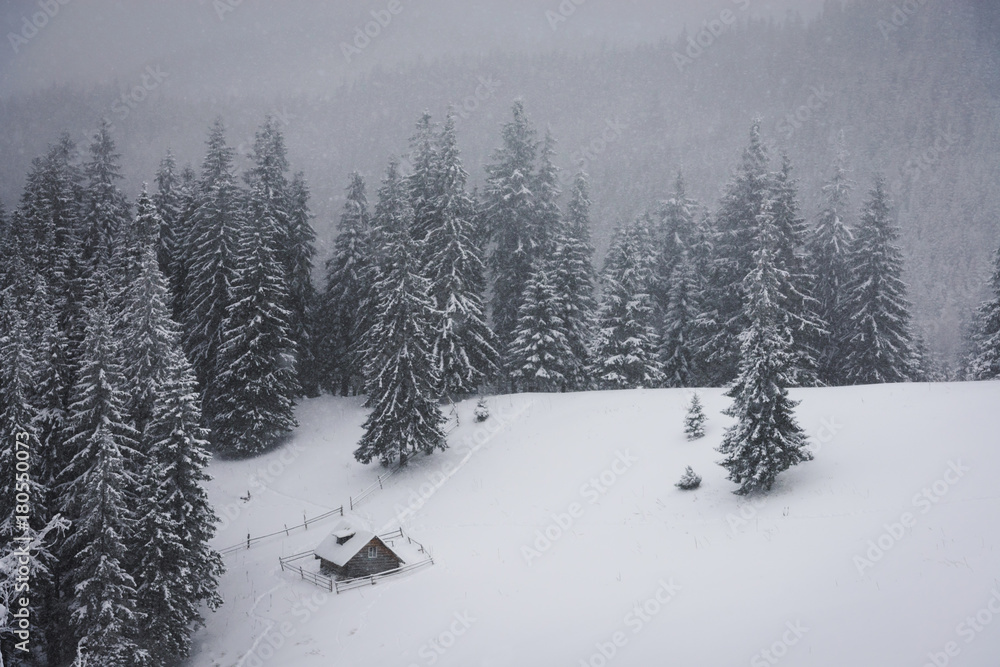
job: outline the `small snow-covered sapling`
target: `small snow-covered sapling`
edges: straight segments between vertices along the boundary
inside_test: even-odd
[[[683,490],[691,490],[696,489],[701,485],[702,478],[694,472],[692,468],[688,466],[680,480],[674,485]]]
[[[485,422],[489,417],[489,411],[484,399],[480,397],[475,409],[474,414],[476,422]]]
[[[695,393],[692,398],[685,420],[685,430],[688,440],[695,440],[705,436],[704,426],[706,419],[699,396]]]

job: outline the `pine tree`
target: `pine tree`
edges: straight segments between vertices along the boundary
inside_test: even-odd
[[[417,123],[415,135],[410,139],[412,173],[406,176],[406,186],[414,219],[411,232],[425,262],[427,255],[426,240],[430,232],[439,225],[441,192],[440,160],[438,154],[437,130],[429,111],[424,111]]]
[[[559,298],[548,267],[539,262],[526,287],[514,339],[507,353],[510,365],[509,374],[518,390],[528,392],[555,392],[566,389],[569,375],[574,371],[574,356],[568,340],[565,323],[561,316],[565,309]]]
[[[313,352],[314,348],[313,335],[317,294],[312,279],[316,234],[311,222],[312,216],[309,209],[309,189],[301,172],[295,172],[289,186],[289,246],[286,255],[286,263],[288,271],[289,308],[291,315],[292,338],[298,350],[299,385],[306,396],[318,396],[320,377]]]
[[[297,425],[293,413],[295,397],[300,394],[295,367],[296,350],[289,324],[289,311],[281,305],[288,302],[282,266],[274,249],[275,241],[268,233],[270,229],[244,225],[236,253],[239,268],[232,286],[232,301],[222,325],[220,346],[214,371],[205,389],[205,419],[212,431],[213,443],[221,453],[231,456],[252,456],[272,448],[277,440]]]
[[[853,235],[846,219],[853,182],[849,179],[846,167],[846,152],[840,151],[832,176],[823,187],[823,207],[816,226],[811,232],[808,243],[809,271],[814,278],[814,295],[817,301],[817,315],[827,326],[812,344],[818,352],[818,376],[820,381],[828,385],[838,385],[843,382],[844,352],[841,347],[847,336],[847,309],[849,302],[848,287],[851,276],[851,258]]]
[[[680,260],[675,266],[670,278],[667,305],[663,318],[660,354],[665,385],[669,387],[693,387],[701,376],[697,346],[699,332],[698,320],[701,310],[699,298],[703,290],[703,284],[696,272],[694,262],[690,259],[686,250],[682,250]]]
[[[655,315],[654,305],[650,290],[653,283],[654,255],[648,220],[640,218],[632,225],[618,231],[607,258],[603,277],[604,287],[603,301],[598,316],[598,329],[593,356],[594,364],[593,374],[602,388],[612,389],[650,388],[660,386],[663,377],[658,358],[659,341],[654,321]]]
[[[590,350],[594,335],[597,305],[594,297],[595,281],[593,262],[593,248],[590,241],[590,202],[587,176],[581,169],[576,176],[566,218],[560,228],[555,240],[555,249],[551,262],[552,279],[556,292],[556,300],[563,307],[560,316],[563,321],[568,345],[572,353],[570,364],[566,370],[567,390],[583,390],[589,388],[591,381],[589,372],[592,362]]]
[[[157,192],[153,199],[161,224],[158,235],[157,257],[160,270],[170,284],[173,267],[177,264],[177,255],[187,233],[180,227],[184,221],[185,196],[182,190],[183,186],[181,178],[177,171],[175,157],[170,150],[161,161],[156,176]]]
[[[374,223],[380,231],[382,268],[373,292],[376,298],[376,317],[368,334],[369,361],[366,367],[366,385],[368,392],[368,405],[372,410],[364,425],[365,432],[354,454],[357,460],[366,464],[377,458],[385,467],[394,462],[405,465],[410,457],[420,452],[429,453],[447,447],[441,428],[444,419],[434,397],[438,382],[431,356],[431,339],[434,306],[430,293],[431,283],[419,274],[418,254],[412,235],[413,215],[396,162],[391,162],[380,190]]]
[[[980,306],[977,312],[971,341],[972,345],[971,361],[968,365],[968,376],[974,380],[989,380],[1000,379],[1000,250],[998,250],[995,262],[995,269],[989,283],[990,298]]]
[[[487,167],[487,182],[484,194],[484,213],[493,248],[489,263],[493,279],[492,318],[501,349],[507,349],[512,340],[523,293],[535,260],[539,255],[540,242],[537,225],[536,195],[531,189],[535,181],[534,166],[538,148],[534,130],[525,112],[522,102],[516,101],[513,108],[513,119],[504,126],[502,132],[503,146],[495,151],[491,162]]]
[[[208,462],[207,433],[200,425],[201,418],[194,376],[179,347],[179,330],[167,331],[163,378],[157,389],[151,417],[143,434],[148,451],[148,464],[142,472],[140,487],[144,501],[137,523],[136,543],[144,545],[136,572],[139,611],[143,618],[141,633],[154,664],[170,664],[189,655],[192,629],[203,624],[201,604],[215,610],[222,602],[217,592],[218,579],[224,570],[220,555],[209,546],[217,520],[202,484],[210,479],[204,470]],[[161,282],[157,291],[162,295],[165,291]]]
[[[688,440],[695,440],[704,437],[705,433],[704,426],[706,419],[699,396],[696,392],[692,397],[685,419],[685,434]]]
[[[776,231],[777,245],[774,259],[776,267],[783,277],[780,283],[780,293],[779,304],[788,328],[792,335],[792,349],[793,363],[789,374],[790,386],[816,386],[819,382],[817,373],[819,353],[813,344],[827,331],[827,324],[818,314],[819,303],[813,294],[815,280],[807,268],[805,241],[806,228],[804,219],[800,218],[797,198],[796,183],[792,176],[792,167],[787,155],[783,155],[780,171],[772,175],[772,189],[768,200]]]
[[[557,239],[562,229],[562,214],[558,202],[562,194],[559,183],[559,171],[554,163],[556,142],[550,130],[547,130],[540,148],[538,159],[538,170],[532,190],[535,194],[535,219],[536,259],[547,260],[554,252]]]
[[[70,565],[66,590],[74,592],[69,605],[71,631],[93,660],[109,667],[130,667],[147,664],[148,654],[139,647],[137,633],[141,622],[134,579],[126,569],[134,523],[134,508],[140,504],[136,495],[136,480],[129,469],[139,457],[136,451],[136,432],[127,424],[124,412],[124,381],[107,309],[99,293],[97,301],[90,309],[78,380],[71,405],[66,446],[73,452],[73,458],[64,473],[64,515],[74,523],[63,557]]]
[[[434,189],[436,199],[423,205],[433,208],[434,215],[425,221],[424,245],[428,257],[421,273],[430,279],[435,308],[432,326],[434,333],[432,344],[435,372],[439,376],[438,395],[448,397],[472,393],[483,380],[495,373],[500,362],[496,338],[486,321],[483,302],[485,286],[485,269],[480,248],[475,239],[475,204],[466,193],[467,174],[462,165],[456,144],[454,115],[450,113],[434,150],[436,183]]]
[[[317,342],[318,351],[316,355],[323,370],[323,384],[328,391],[347,396],[351,390],[357,391],[363,384],[364,357],[358,351],[358,336],[362,329],[363,297],[369,291],[366,282],[370,276],[370,265],[373,259],[368,253],[369,215],[364,181],[359,173],[352,173],[333,255],[326,264],[326,287],[323,295],[320,314],[322,331]]]
[[[122,177],[119,162],[120,156],[110,135],[111,127],[106,119],[102,119],[90,148],[90,159],[84,167],[86,176],[85,199],[83,217],[83,259],[93,267],[103,266],[109,262],[117,243],[119,234],[128,223],[130,214],[128,202],[116,184]]]
[[[233,151],[225,143],[223,123],[220,118],[211,128],[207,152],[198,186],[197,207],[194,211],[186,253],[188,274],[184,308],[184,327],[185,349],[203,388],[217,368],[216,359],[223,340],[222,327],[230,306],[234,302],[233,287],[239,265],[238,245],[242,221],[241,198],[232,169]]]
[[[184,324],[186,320],[187,308],[189,301],[189,283],[194,250],[196,246],[193,231],[193,218],[198,205],[198,178],[191,166],[187,166],[181,171],[178,192],[180,214],[176,217],[173,233],[174,247],[169,266],[164,273],[168,280],[171,296],[171,309],[174,320],[179,323]]]
[[[760,136],[760,122],[758,118],[751,128],[750,140],[735,175],[727,186],[716,221],[714,238],[709,290],[705,304],[712,309],[702,315],[702,329],[709,334],[703,345],[709,382],[714,385],[722,385],[732,381],[738,370],[739,335],[748,327],[745,317],[743,286],[746,277],[754,267],[753,254],[757,232],[757,220],[771,191],[771,176],[768,171],[768,154]]]
[[[725,456],[720,463],[729,471],[729,479],[740,486],[734,493],[744,495],[770,490],[777,475],[791,466],[813,458],[805,447],[807,439],[794,418],[795,402],[789,399],[787,389],[793,364],[792,336],[780,306],[781,276],[775,264],[779,240],[770,206],[766,205],[758,220],[759,231],[754,256],[756,265],[744,281],[748,327],[740,336],[740,373],[726,395],[735,400],[725,413],[738,421],[726,431],[718,451]]]
[[[670,293],[674,271],[682,259],[682,254],[689,250],[693,242],[696,229],[695,217],[698,203],[686,195],[686,186],[682,173],[679,172],[675,181],[673,196],[662,203],[655,231],[655,241],[657,245],[655,282],[653,292],[657,305],[659,319],[663,319],[669,307]]]
[[[681,478],[675,485],[677,487],[683,490],[693,490],[699,488],[701,483],[702,478],[694,472],[692,467],[688,466]]]
[[[885,187],[885,179],[878,175],[863,209],[851,258],[852,279],[848,286],[849,300],[847,323],[849,333],[845,341],[844,380],[846,384],[873,384],[910,381],[914,372],[913,342],[910,326],[910,305],[906,298],[906,286],[902,280],[903,261],[901,252],[895,244],[899,232],[889,217],[891,205]]]

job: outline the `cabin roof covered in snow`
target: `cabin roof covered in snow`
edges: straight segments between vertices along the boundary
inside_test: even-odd
[[[344,517],[336,524],[331,532],[315,550],[314,555],[339,567],[343,567],[369,543],[377,534],[354,518]],[[344,540],[341,545],[340,540]]]

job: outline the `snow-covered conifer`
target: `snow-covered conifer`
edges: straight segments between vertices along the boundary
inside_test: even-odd
[[[704,425],[707,419],[699,396],[696,392],[692,397],[684,422],[685,427],[684,431],[688,440],[697,440],[705,435]]]

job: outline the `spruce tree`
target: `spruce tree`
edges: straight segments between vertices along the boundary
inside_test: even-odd
[[[90,148],[90,157],[84,168],[86,177],[85,196],[82,221],[83,259],[93,267],[105,266],[110,260],[121,232],[128,223],[130,214],[128,202],[117,186],[122,177],[119,162],[120,156],[110,135],[111,127],[106,119],[102,119]]]
[[[682,250],[679,262],[675,266],[670,277],[667,304],[663,317],[660,353],[665,386],[672,387],[693,387],[701,376],[697,346],[698,330],[698,318],[701,311],[699,301],[703,288],[703,283],[696,272],[695,265],[686,250]]]
[[[848,334],[847,309],[849,302],[848,286],[851,278],[851,258],[853,234],[847,222],[850,193],[853,187],[846,168],[846,152],[840,151],[833,174],[823,187],[823,207],[816,225],[809,234],[808,246],[809,272],[813,275],[817,315],[826,324],[825,331],[819,333],[813,344],[818,353],[818,377],[822,383],[835,386],[843,383],[844,359],[843,344]]]
[[[225,143],[224,128],[221,119],[215,122],[210,131],[207,151],[198,185],[197,204],[192,216],[190,233],[186,250],[188,275],[183,317],[185,350],[203,387],[207,385],[210,375],[216,371],[216,359],[223,341],[222,328],[230,306],[234,302],[233,287],[239,265],[237,250],[242,225],[241,194],[236,184],[232,166],[233,152]]]
[[[991,380],[1000,379],[1000,250],[998,250],[995,262],[995,268],[989,284],[990,296],[978,309],[972,335],[972,353],[968,368],[968,374],[971,380]]]
[[[288,285],[292,335],[298,350],[299,385],[306,396],[318,396],[320,378],[315,358],[313,336],[317,295],[312,279],[316,234],[311,222],[312,216],[309,207],[310,193],[303,174],[296,171],[289,185],[288,224],[289,245],[286,254],[287,281]]]
[[[777,475],[791,466],[813,458],[806,448],[806,437],[795,420],[794,409],[797,403],[789,399],[787,389],[794,362],[791,331],[779,305],[782,279],[776,265],[779,240],[771,207],[766,204],[758,220],[759,229],[754,258],[756,265],[743,281],[746,296],[745,317],[749,327],[739,336],[740,350],[739,374],[727,394],[734,402],[725,412],[737,422],[727,430],[718,451],[724,455],[721,463],[729,472],[729,479],[740,486],[734,493],[744,495],[770,490]]]
[[[364,178],[355,172],[351,176],[333,255],[326,264],[326,284],[320,307],[321,332],[317,344],[317,356],[323,370],[323,385],[328,391],[346,396],[353,390],[357,392],[363,384],[364,358],[359,351],[359,335],[363,328],[363,296],[369,292],[366,283],[371,274],[372,257],[369,252],[369,217]]]
[[[169,281],[178,245],[178,227],[184,213],[180,176],[177,172],[176,161],[173,152],[169,151],[161,161],[156,176],[157,192],[153,199],[161,224],[158,235],[157,256],[160,270]]]
[[[896,245],[898,230],[891,220],[891,205],[883,177],[878,175],[863,209],[851,258],[852,279],[848,287],[847,336],[845,340],[844,381],[848,384],[872,384],[910,381],[914,372],[914,355],[910,321],[910,305],[906,298],[906,284],[902,281],[903,261],[901,252]]]
[[[173,234],[174,245],[169,265],[164,273],[169,285],[171,296],[171,309],[174,320],[179,323],[184,324],[186,320],[191,267],[195,245],[192,226],[195,212],[198,205],[198,179],[196,173],[189,165],[181,171],[178,190],[178,204],[180,212],[175,220]]]
[[[558,202],[562,194],[559,182],[559,171],[554,163],[556,142],[550,130],[546,131],[538,156],[538,169],[532,189],[535,195],[535,231],[536,247],[535,258],[543,260],[550,258],[555,249],[557,238],[562,230],[562,214]]]
[[[493,247],[489,260],[493,281],[493,294],[491,304],[492,321],[501,349],[507,349],[512,340],[523,293],[535,259],[539,257],[540,241],[538,232],[536,194],[531,190],[534,183],[534,167],[538,149],[535,131],[527,116],[522,101],[516,101],[513,108],[513,119],[504,126],[502,132],[503,146],[495,151],[491,162],[487,167],[487,180],[484,196],[484,216]]]
[[[364,425],[365,431],[354,454],[357,460],[366,464],[377,458],[385,467],[397,461],[402,467],[413,455],[447,447],[441,427],[444,419],[435,398],[438,381],[432,359],[431,339],[434,309],[430,282],[419,274],[419,257],[412,235],[413,215],[397,163],[392,161],[380,189],[374,224],[381,240],[381,261],[380,278],[374,287],[375,318],[367,335],[369,358],[366,368],[366,385],[371,412]]]
[[[673,195],[662,203],[655,230],[656,254],[656,272],[653,293],[658,307],[658,317],[662,320],[669,306],[670,292],[674,272],[682,257],[682,253],[688,250],[693,242],[696,229],[697,202],[687,196],[683,175],[679,172],[675,181]]]
[[[239,268],[232,285],[232,300],[221,328],[221,343],[212,375],[205,389],[205,419],[212,431],[213,444],[227,456],[240,457],[256,455],[274,446],[278,440],[297,425],[293,414],[295,397],[300,393],[295,369],[296,349],[289,324],[290,312],[282,305],[288,302],[282,266],[274,248],[275,242],[267,227],[244,225],[236,254]]]
[[[485,288],[485,268],[480,248],[475,239],[475,204],[466,192],[467,175],[461,162],[456,143],[454,114],[449,113],[444,127],[436,142],[434,171],[436,175],[435,200],[423,205],[432,207],[434,215],[425,221],[424,249],[427,259],[421,272],[430,280],[435,307],[432,346],[435,371],[439,379],[438,394],[443,397],[460,396],[474,392],[480,383],[497,371],[500,361],[496,338],[486,321],[483,300]]]
[[[684,423],[685,427],[684,431],[688,440],[695,440],[704,437],[705,433],[704,426],[706,419],[701,401],[699,396],[696,392],[692,397]]]
[[[590,239],[590,202],[587,176],[581,168],[576,176],[566,216],[555,239],[555,248],[551,263],[552,278],[556,291],[556,298],[562,309],[560,316],[563,321],[568,344],[572,353],[570,364],[566,370],[567,390],[586,390],[590,385],[591,349],[596,321],[595,278],[593,264],[593,250]]]
[[[714,385],[726,384],[734,378],[738,370],[739,352],[739,335],[749,326],[744,316],[744,280],[754,267],[753,256],[754,241],[757,235],[757,221],[772,188],[771,177],[768,171],[768,154],[760,136],[760,120],[755,120],[751,130],[749,143],[744,151],[740,165],[727,187],[716,218],[709,288],[709,294],[704,304],[712,309],[702,314],[702,326],[707,335],[703,345],[709,382]]]
[[[437,130],[429,111],[424,111],[416,124],[416,132],[410,141],[410,159],[413,172],[406,176],[406,187],[414,218],[411,232],[418,249],[425,261],[427,256],[426,240],[431,230],[439,225],[441,192],[440,162],[438,152]]]
[[[203,486],[209,478],[205,471],[207,463],[207,432],[200,425],[199,399],[193,374],[179,347],[179,330],[168,331],[163,362],[164,371],[143,436],[148,452],[147,464],[140,477],[140,487],[144,503],[137,519],[136,543],[144,545],[136,570],[139,611],[142,615],[141,634],[154,664],[169,664],[190,654],[192,630],[203,624],[202,603],[215,610],[222,602],[217,592],[218,577],[224,572],[221,557],[209,545],[217,520]],[[165,293],[161,282],[158,292]]]
[[[827,324],[818,314],[819,303],[813,295],[815,281],[807,266],[805,241],[806,237],[805,220],[799,216],[796,183],[792,176],[792,167],[787,155],[783,155],[781,169],[772,176],[772,188],[768,203],[775,224],[777,244],[774,260],[776,267],[783,275],[780,285],[780,304],[783,317],[792,335],[792,349],[793,360],[789,377],[792,386],[814,386],[818,384],[818,361],[819,353],[814,346],[816,340],[827,331]]]
[[[136,448],[136,433],[127,422],[124,412],[124,378],[107,308],[99,291],[95,302],[89,309],[88,324],[81,357],[79,376],[73,392],[66,445],[74,454],[64,473],[63,513],[73,524],[62,557],[70,564],[65,590],[69,591],[70,630],[92,660],[110,667],[131,667],[148,664],[148,655],[139,645],[138,631],[142,621],[133,577],[126,569],[132,543],[135,509],[141,503],[136,495],[137,481],[129,469],[139,458]]]
[[[565,390],[569,381],[568,376],[574,371],[574,356],[568,340],[565,323],[561,316],[565,309],[559,298],[547,264],[540,262],[526,285],[514,339],[507,353],[509,361],[509,374],[518,390],[526,392],[556,392]]]
[[[653,388],[661,385],[663,376],[658,357],[659,340],[655,324],[655,310],[651,290],[654,279],[654,265],[655,259],[648,219],[641,218],[632,225],[618,231],[607,258],[603,277],[604,287],[603,301],[598,316],[598,325],[593,357],[593,375],[601,388],[612,389]]]

